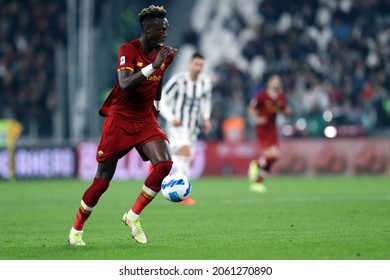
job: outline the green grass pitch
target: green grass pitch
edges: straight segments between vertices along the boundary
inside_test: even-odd
[[[113,181],[107,192],[103,195],[84,229],[85,247],[71,247],[67,245],[67,236],[74,219],[82,194],[91,182],[75,180],[32,180],[0,182],[0,260],[169,260],[383,260],[390,260],[390,177],[362,177],[271,177],[267,180],[268,192],[264,194],[250,193],[246,178],[204,178],[193,181],[192,197],[197,200],[197,204],[191,206],[176,204],[165,200],[161,194],[146,208],[141,217],[144,230],[148,238],[148,244],[137,244],[131,237],[129,229],[121,223],[122,214],[129,209],[139,192],[142,182],[132,181]]]

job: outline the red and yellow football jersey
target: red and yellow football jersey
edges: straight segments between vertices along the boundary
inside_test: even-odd
[[[267,123],[263,126],[272,126],[276,125],[276,119],[277,113],[283,112],[287,105],[286,97],[284,93],[280,93],[275,99],[271,98],[266,92],[261,92],[252,99],[251,102],[255,108],[259,116],[263,116],[267,118]]]
[[[165,61],[160,68],[156,70],[152,75],[142,81],[137,85],[126,91],[122,91],[117,80],[115,85],[99,111],[100,116],[117,116],[135,121],[144,121],[146,118],[154,116],[153,109],[153,103],[155,99],[159,84],[168,66],[172,63],[175,54],[171,54]],[[158,53],[162,47],[151,54],[146,54],[141,47],[139,40],[137,39],[123,44],[119,49],[118,54],[117,71],[128,69],[134,72],[141,71],[142,68],[154,62]]]
[[[257,124],[256,129],[257,138],[259,139],[260,146],[263,150],[273,145],[279,145],[276,121],[277,114],[284,111],[286,109],[287,105],[286,97],[284,93],[280,93],[275,99],[271,98],[266,92],[262,92],[257,95],[251,100],[251,104],[256,110],[258,115],[266,118],[266,123],[262,124]]]

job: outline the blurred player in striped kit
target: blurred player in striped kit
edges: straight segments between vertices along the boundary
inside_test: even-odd
[[[166,132],[169,139],[172,152],[173,164],[173,169],[177,172],[183,173],[190,178],[190,168],[195,152],[195,145],[201,130],[206,135],[210,132],[211,128],[210,118],[212,98],[212,84],[211,80],[206,74],[202,72],[205,60],[203,55],[197,52],[193,54],[189,64],[188,71],[183,72],[173,75],[163,88],[160,106],[160,114],[166,121]],[[194,204],[195,200],[189,197],[180,203],[184,204]]]

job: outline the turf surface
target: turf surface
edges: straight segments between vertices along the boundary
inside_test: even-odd
[[[267,180],[268,192],[264,194],[249,193],[246,178],[204,178],[193,181],[192,197],[197,200],[197,204],[189,206],[169,202],[160,195],[147,207],[141,217],[144,230],[148,238],[148,244],[138,244],[131,238],[130,230],[121,223],[122,214],[130,208],[140,189],[141,181],[113,181],[108,191],[104,194],[84,229],[85,247],[69,247],[66,241],[69,230],[73,222],[82,194],[90,182],[75,180],[31,180],[8,182],[0,180],[0,259],[7,260],[172,260],[180,259],[185,260],[390,260],[390,177],[272,177]]]

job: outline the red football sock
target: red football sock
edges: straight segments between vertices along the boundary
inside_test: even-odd
[[[257,161],[257,163],[260,169],[265,170],[263,171],[269,172],[272,166],[275,162],[278,159],[275,157],[266,157],[260,159],[262,160]],[[256,180],[257,183],[262,183],[264,180],[264,172],[262,172],[260,171],[258,176]],[[261,161],[263,165],[260,164],[260,161]]]
[[[266,163],[264,167],[262,168],[266,171],[269,172],[271,170],[272,166],[275,162],[278,159],[275,157],[266,157],[265,159]]]
[[[141,193],[138,196],[132,208],[132,210],[135,214],[139,215],[142,211],[154,198],[157,193],[154,192],[144,188],[147,186],[143,186]]]
[[[82,198],[73,226],[74,229],[79,230],[83,229],[84,224],[91,214],[93,209],[96,205],[102,194],[108,189],[109,185],[109,181],[97,178],[94,178],[92,185],[86,190]]]
[[[259,175],[256,180],[256,183],[262,183],[264,180],[263,176]]]
[[[154,165],[152,170],[148,177],[146,178],[145,183],[140,194],[138,196],[132,208],[132,210],[134,213],[139,215],[143,210],[154,198],[161,189],[161,185],[162,181],[169,173],[172,167],[172,161],[162,161]]]

